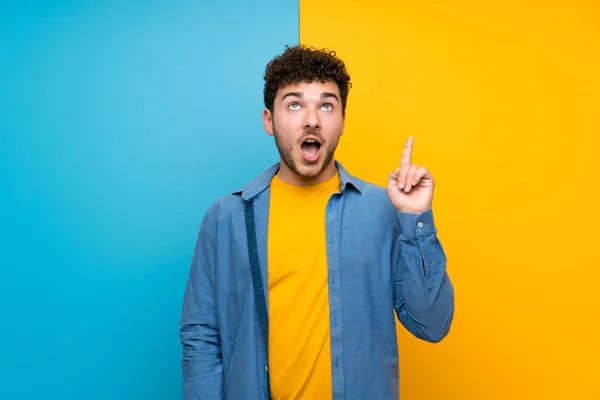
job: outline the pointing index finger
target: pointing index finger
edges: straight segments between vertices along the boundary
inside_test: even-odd
[[[403,166],[407,165],[405,166],[411,165],[412,150],[413,144],[414,139],[413,136],[410,136],[407,141],[404,148],[402,157],[400,165]]]

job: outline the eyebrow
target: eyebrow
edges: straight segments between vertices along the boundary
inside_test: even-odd
[[[290,97],[297,97],[301,98],[303,97],[303,93],[299,92],[287,92],[282,98],[282,102],[285,98]]]
[[[339,99],[338,97],[335,93],[325,92],[321,94],[321,98],[331,98],[329,97],[335,98],[339,103]]]
[[[294,97],[303,98],[303,93],[301,92],[289,92],[282,96],[282,101],[286,99],[288,97]],[[339,103],[339,99],[338,96],[334,93],[329,92],[325,92],[321,94],[321,99],[328,98],[333,98],[337,100]]]

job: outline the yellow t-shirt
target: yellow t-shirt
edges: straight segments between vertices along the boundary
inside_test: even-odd
[[[333,178],[319,184],[303,187],[286,184],[276,176],[272,180],[271,188],[268,235],[268,287],[269,309],[269,357],[272,399],[326,399],[332,397],[328,285],[328,273],[326,253],[326,240],[325,209],[331,195],[340,190],[340,179],[337,173]]]

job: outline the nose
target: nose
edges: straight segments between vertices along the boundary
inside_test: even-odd
[[[310,128],[314,129],[319,127],[319,119],[317,111],[314,107],[311,107],[307,108],[305,124],[305,128]]]

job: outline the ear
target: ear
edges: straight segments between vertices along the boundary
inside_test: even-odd
[[[268,108],[265,108],[263,112],[263,120],[264,128],[268,135],[273,136],[274,133],[273,128],[273,120],[271,112]]]
[[[343,135],[344,133],[346,119],[346,115],[344,114],[342,118],[342,126],[340,135]]]

